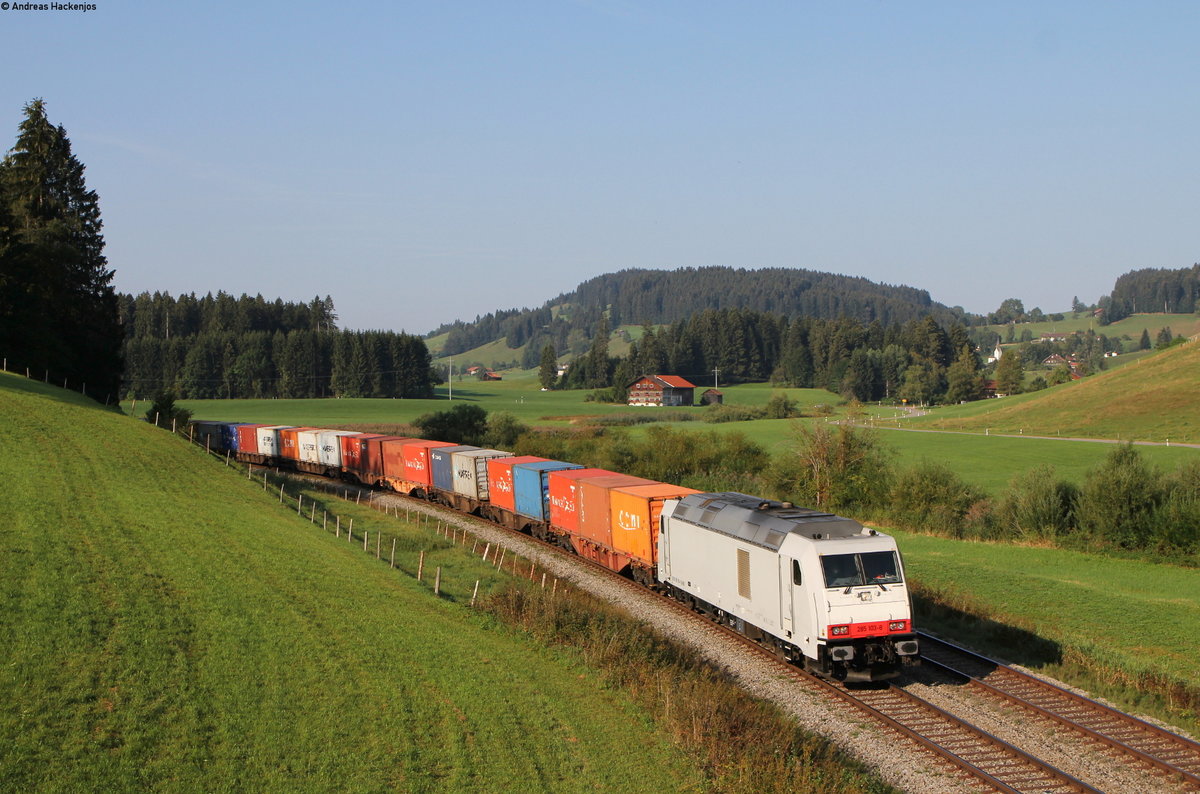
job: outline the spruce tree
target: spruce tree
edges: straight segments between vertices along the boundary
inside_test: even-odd
[[[542,350],[539,371],[539,381],[543,389],[552,389],[558,379],[557,368],[557,356],[553,344],[546,344]]]
[[[0,203],[5,203],[10,222],[0,215],[0,225],[11,224],[9,245],[0,237],[0,330],[0,340],[11,363],[53,373],[81,385],[86,382],[90,394],[117,397],[121,378],[123,333],[118,314],[118,301],[111,285],[113,274],[103,253],[104,244],[97,194],[86,187],[83,165],[74,155],[63,127],[50,124],[41,99],[26,104],[16,144],[0,165]]]

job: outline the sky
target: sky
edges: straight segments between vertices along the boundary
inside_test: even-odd
[[[627,268],[800,267],[925,288],[936,301],[984,314],[1009,296],[1052,313],[1108,293],[1118,275],[1142,267],[1182,268],[1200,260],[1200,47],[1200,2],[1012,2],[651,2],[611,0],[308,3],[97,0],[86,10],[31,10],[0,2],[0,150],[12,147],[25,103],[44,98],[51,121],[64,126],[99,201],[118,291],[225,292],[295,300],[332,295],[343,327],[421,332],[497,309],[536,306],[594,276]]]

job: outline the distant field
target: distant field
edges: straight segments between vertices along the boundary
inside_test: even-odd
[[[1144,329],[1149,332],[1152,341],[1160,329],[1169,326],[1176,335],[1192,336],[1200,333],[1200,314],[1137,314],[1103,327],[1089,313],[1074,317],[1068,312],[1062,321],[1048,321],[1037,323],[1021,323],[1013,327],[1018,340],[1023,330],[1030,330],[1035,340],[1045,333],[1070,333],[1091,330],[1109,337],[1129,336],[1134,342],[1139,341]],[[1008,325],[985,326],[1005,338],[1007,333]]]
[[[928,416],[912,420],[912,426],[942,429],[1071,436],[1094,438],[1200,443],[1200,343],[1191,342],[1148,356],[1120,368],[1038,392],[956,406],[936,407]]]
[[[874,418],[883,442],[895,451],[901,466],[925,458],[947,463],[967,481],[996,496],[1014,476],[1040,464],[1053,465],[1061,478],[1080,483],[1088,470],[1098,465],[1111,448],[1108,444],[984,436],[992,421],[975,426],[965,421],[974,411],[978,417],[1000,404],[1019,405],[1046,393],[1042,392],[963,406],[939,407],[927,419],[911,420],[895,407],[867,406],[866,416]],[[493,382],[465,381],[454,385],[455,400],[467,400],[492,412],[508,411],[532,426],[570,426],[573,418],[617,415],[652,416],[658,411],[691,410],[697,421],[666,424],[692,430],[741,433],[778,455],[792,443],[795,420],[763,420],[717,424],[702,423],[704,408],[668,409],[623,406],[583,402],[584,391],[540,391],[532,374]],[[200,419],[325,426],[346,426],[408,423],[423,413],[448,409],[454,404],[444,399],[432,400],[232,400],[181,401]],[[783,391],[811,418],[817,404],[838,405],[839,396],[817,389],[776,389],[765,383],[722,387],[727,404],[763,406],[773,395]],[[1138,448],[1148,461],[1163,468],[1173,468],[1200,455],[1199,449],[1151,446]],[[940,429],[979,428],[967,433],[918,433],[895,429],[899,426],[920,428],[935,422]],[[1005,429],[997,422],[993,432],[1020,434],[1022,427]],[[636,435],[645,433],[648,425],[638,425],[629,431]],[[1060,432],[1055,427],[1046,433],[1054,437]],[[1129,431],[1125,427],[1114,430],[1118,435]],[[843,417],[844,405],[834,413]],[[799,421],[825,421],[810,418]]]
[[[326,425],[406,423],[425,413],[449,409],[455,404],[448,399],[450,390],[444,385],[437,389],[438,399],[424,400],[350,399],[274,400],[182,400],[179,404],[193,411],[196,419]],[[498,381],[463,380],[453,383],[453,399],[479,405],[490,412],[508,411],[530,425],[567,426],[576,417],[601,416],[624,414],[647,416],[656,411],[691,411],[699,420],[703,415],[704,408],[666,409],[586,402],[587,390],[541,391],[535,373],[526,372]],[[841,399],[825,390],[805,389],[774,389],[762,383],[723,387],[728,403],[764,406],[773,394],[783,392],[807,409],[818,403],[837,403]],[[150,405],[142,400],[137,413],[141,414]],[[133,407],[127,402],[122,405],[128,413]]]
[[[702,790],[705,777],[620,690],[593,684],[601,677],[569,653],[547,649],[468,610],[464,604],[472,580],[495,581],[491,567],[433,538],[401,544],[404,567],[413,565],[419,548],[430,550],[429,565],[444,565],[454,596],[438,599],[428,588],[278,506],[274,496],[165,432],[93,406],[71,394],[0,373],[0,516],[0,584],[5,604],[0,619],[0,778],[11,791],[257,790],[582,791]]]
[[[1083,670],[1125,692],[1127,704],[1138,706],[1138,692],[1147,678],[1177,682],[1200,696],[1200,660],[1195,640],[1200,634],[1200,569],[1116,559],[1070,551],[957,541],[888,530],[896,535],[911,577],[922,589],[961,604],[973,605],[975,613],[1027,630],[1060,646],[1065,664],[1044,668],[1051,674]],[[1026,662],[1031,649],[1014,644],[1004,652],[1009,659]],[[1174,719],[1195,728],[1197,713],[1175,712]]]

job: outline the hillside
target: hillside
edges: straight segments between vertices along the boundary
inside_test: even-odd
[[[0,577],[5,605],[0,614],[0,775],[7,790],[454,790],[697,790],[703,777],[620,690],[580,685],[597,677],[570,655],[549,651],[520,633],[498,629],[486,619],[317,528],[214,459],[167,433],[51,387],[0,373],[0,516]]]
[[[863,278],[794,268],[740,269],[725,267],[705,267],[670,270],[629,269],[596,277],[579,285],[575,290],[549,299],[540,308],[499,310],[469,322],[455,321],[430,332],[429,337],[447,336],[438,349],[441,355],[455,355],[501,339],[512,351],[527,345],[534,353],[523,362],[524,367],[536,366],[536,355],[548,340],[562,353],[593,336],[603,313],[610,329],[622,325],[663,324],[681,321],[705,310],[737,308],[783,315],[833,319],[847,317],[866,323],[877,321],[887,326],[931,315],[943,323],[964,317],[962,310],[933,302],[926,290],[875,283]]]
[[[939,409],[926,418],[913,420],[913,425],[939,429],[1055,436],[1200,443],[1200,398],[1196,389],[1200,381],[1200,342],[1193,341],[1138,360],[1121,368],[1031,394]]]

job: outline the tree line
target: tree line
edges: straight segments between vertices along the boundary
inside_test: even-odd
[[[15,145],[0,163],[0,352],[12,372],[28,370],[31,376],[67,385],[103,400],[119,397],[122,335],[111,271],[105,256],[98,195],[85,184],[83,164],[75,156],[64,128],[50,123],[43,100],[37,98],[26,105]]]
[[[166,392],[186,398],[275,398],[348,397],[432,398],[434,384],[439,381],[423,338],[400,332],[339,330],[332,298],[316,298],[305,304],[245,295],[235,298],[223,292],[202,297],[189,294],[176,297],[160,292],[121,296],[119,302],[126,331],[124,392],[128,397],[147,398]]]
[[[1200,264],[1195,264],[1189,268],[1173,269],[1145,268],[1128,272],[1118,278],[1110,295],[1100,299],[1099,305],[1102,310],[1101,321],[1105,324],[1118,321],[1135,313],[1171,313],[1182,314],[1193,313],[1200,309]]]
[[[889,326],[877,320],[865,322],[845,316],[835,319],[787,316],[743,309],[709,309],[657,330],[647,324],[625,358],[609,357],[607,319],[602,318],[589,350],[570,365],[557,387],[612,389],[611,400],[621,401],[624,387],[641,375],[651,373],[680,375],[699,385],[716,376],[718,383],[771,382],[796,387],[823,388],[861,402],[903,398],[918,403],[971,401],[983,395],[985,370],[971,332],[956,321],[944,326],[930,315]],[[543,349],[541,357],[544,377],[549,354]]]

